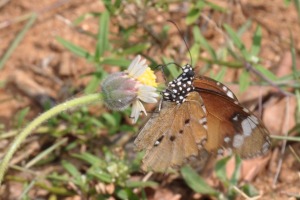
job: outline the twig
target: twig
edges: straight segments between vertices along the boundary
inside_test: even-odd
[[[239,187],[233,186],[234,191],[235,190],[245,198],[245,199],[250,200],[255,200],[260,198],[263,196],[261,194],[257,196],[253,197],[250,197],[238,188]]]
[[[283,161],[283,157],[285,152],[287,141],[288,140],[283,140],[283,144],[281,150],[281,154],[278,162],[278,166],[273,180],[272,187],[275,188],[276,186],[279,175],[280,174]],[[289,113],[290,111],[290,105],[289,103],[290,99],[288,95],[286,98],[285,121],[283,129],[284,127],[284,135],[287,136],[288,134],[288,128],[290,117]]]
[[[263,74],[253,67],[252,64],[246,61],[244,63],[244,67],[248,70],[252,72],[263,80],[268,83],[272,86],[276,88],[282,95],[287,96],[292,96],[291,94],[283,90],[276,84],[271,80],[263,75]]]
[[[42,8],[39,10],[16,17],[16,18],[4,20],[5,21],[0,22],[0,29],[6,28],[7,27],[14,23],[16,23],[24,21],[30,18],[34,13],[38,15],[40,15],[55,9],[61,6],[71,0],[59,0],[50,5]]]
[[[295,152],[294,148],[289,145],[290,146],[288,146],[291,151],[297,160],[299,162],[300,162],[300,158],[298,154]]]

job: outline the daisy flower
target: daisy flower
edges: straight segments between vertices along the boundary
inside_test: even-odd
[[[105,105],[109,108],[113,110],[123,110],[132,104],[132,112],[130,116],[133,120],[134,124],[138,119],[142,111],[146,116],[147,114],[144,107],[142,102],[147,103],[156,103],[158,95],[156,92],[157,83],[156,82],[156,77],[153,72],[148,66],[145,59],[142,59],[140,55],[139,55],[134,58],[126,71],[114,73],[108,76],[103,82],[101,86],[103,94]]]

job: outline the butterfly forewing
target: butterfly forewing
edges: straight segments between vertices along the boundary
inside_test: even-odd
[[[228,87],[223,84],[208,77],[204,76],[198,76],[196,80],[198,81],[194,82],[197,84],[197,88],[201,88],[214,92],[224,95],[232,99],[237,102],[238,102],[238,100],[236,96],[234,94]]]
[[[206,114],[203,108],[203,102],[200,96],[197,92],[190,92],[186,99],[181,105],[174,102],[163,101],[162,103],[161,110],[153,114],[153,115],[142,129],[134,142],[138,150],[146,150],[143,161],[142,168],[144,171],[151,170],[164,172],[169,167],[173,167],[182,165],[185,159],[198,154],[198,149],[207,137],[206,126]]]
[[[250,112],[238,103],[236,97],[231,95],[231,91],[223,85],[220,85],[220,90],[216,91],[203,86],[203,79],[196,79],[194,82],[195,90],[198,91],[203,99],[207,112],[208,139],[205,147],[208,151],[222,154],[223,150],[226,149],[234,152],[238,154],[243,158],[249,158],[266,153],[270,146],[270,140],[268,132],[261,121]],[[209,83],[213,85],[215,83]],[[215,85],[217,85],[216,81]]]

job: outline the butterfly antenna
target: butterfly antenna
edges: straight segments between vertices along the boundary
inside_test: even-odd
[[[156,69],[160,69],[162,71],[163,77],[165,82],[167,82],[165,70],[165,68],[169,65],[173,64],[180,68],[182,67],[178,64],[174,62],[169,62],[171,63],[168,63],[164,65],[159,65],[154,68]]]
[[[189,47],[187,43],[181,30],[175,22],[171,20],[166,20],[169,22],[173,24],[177,29],[184,42],[187,49],[189,53],[190,57],[191,65],[193,64],[192,57]]]

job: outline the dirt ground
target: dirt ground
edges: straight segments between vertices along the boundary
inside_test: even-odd
[[[41,104],[44,98],[53,98],[57,103],[69,98],[74,94],[66,92],[69,87],[83,89],[89,80],[88,76],[82,79],[82,75],[89,74],[95,70],[91,63],[72,54],[57,42],[56,37],[61,37],[91,51],[95,48],[95,40],[83,34],[84,30],[97,34],[98,26],[98,21],[94,18],[87,19],[77,27],[72,26],[72,22],[80,16],[89,12],[102,12],[105,8],[101,1],[93,0],[82,1],[78,0],[44,0],[38,1],[30,0],[26,1],[0,0],[0,57],[4,54],[13,40],[26,22],[26,15],[36,11],[40,14],[37,19],[0,71],[0,122],[3,126],[3,132],[10,130],[15,126],[14,118],[16,113],[26,107],[31,107],[27,120],[32,119],[42,111]],[[290,51],[290,34],[292,34],[295,43],[297,62],[300,63],[299,55],[300,45],[300,22],[294,5],[285,6],[282,0],[261,1],[251,0],[242,0],[240,4],[229,1],[222,1],[214,0],[213,2],[221,6],[230,7],[232,13],[226,17],[213,13],[204,34],[207,40],[216,48],[224,43],[224,38],[218,31],[216,27],[225,21],[235,28],[244,24],[247,19],[251,19],[254,24],[260,24],[263,29],[263,38],[260,56],[264,67],[268,68],[279,77],[292,73],[292,59]],[[283,142],[274,140],[274,146],[272,150],[266,157],[249,160],[243,162],[241,181],[250,182],[261,192],[261,199],[287,199],[296,195],[300,195],[300,163],[296,159],[289,146],[293,148],[296,154],[300,155],[300,144],[289,142],[285,152],[281,154]],[[260,97],[270,95],[268,101],[264,104],[262,119],[271,133],[275,135],[282,135],[296,125],[294,118],[296,107],[296,100],[295,96],[286,97],[278,95],[278,91],[273,87],[252,86],[244,93],[240,93],[237,85],[229,85],[241,101],[253,108],[257,105]],[[183,16],[187,14],[174,3],[169,14],[159,10],[151,9],[147,10],[149,16],[155,16],[149,19],[150,23],[156,22],[156,26],[163,26],[166,18],[170,17],[185,30]],[[157,190],[151,199],[184,199],[184,196],[176,194],[169,184]],[[174,52],[172,48],[182,44],[182,40],[176,34],[176,29],[172,29],[173,33],[163,51],[164,56],[172,56],[179,52]],[[225,82],[234,82],[237,74],[233,70],[229,70]],[[1,157],[5,149],[11,140],[1,139],[0,144]],[[251,43],[251,34],[247,32],[242,38],[245,45],[249,47]],[[154,49],[150,49],[147,54],[155,59],[159,57]],[[283,162],[277,179],[275,175],[281,162]],[[21,188],[13,188],[13,183],[9,190],[19,192]],[[119,24],[123,19],[116,19]],[[231,168],[229,164],[228,169],[229,174]],[[199,198],[195,194],[194,199]],[[110,25],[113,30],[114,25]],[[255,29],[255,25],[251,29]],[[206,56],[205,52],[202,56]]]

